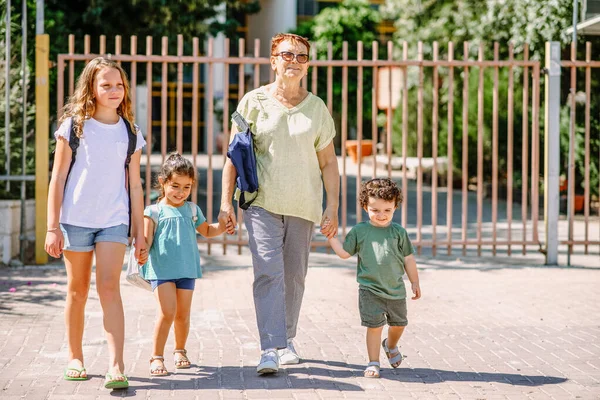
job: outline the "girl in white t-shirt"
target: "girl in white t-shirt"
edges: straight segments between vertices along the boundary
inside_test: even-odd
[[[82,345],[85,306],[90,284],[94,251],[96,258],[96,285],[104,316],[104,326],[109,352],[109,364],[104,387],[112,389],[129,387],[127,377],[123,374],[124,316],[120,290],[120,276],[129,233],[135,238],[135,256],[143,264],[148,258],[143,231],[143,194],[140,176],[140,157],[145,141],[138,128],[133,125],[133,115],[127,78],[123,69],[115,62],[99,56],[87,64],[77,82],[75,92],[65,107],[61,125],[55,134],[57,140],[54,163],[49,190],[47,230],[45,248],[49,255],[58,258],[63,253],[68,279],[68,288],[65,308],[69,361],[63,375],[65,380],[87,380],[88,376],[84,364]],[[125,166],[128,154],[129,136],[126,123],[135,135],[136,146],[127,170]],[[70,169],[73,152],[69,144],[72,127],[79,140],[74,163]]]

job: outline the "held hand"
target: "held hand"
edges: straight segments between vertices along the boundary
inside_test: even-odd
[[[134,245],[135,247],[135,251],[134,255],[137,260],[139,265],[142,265],[146,263],[148,259],[148,252],[146,246],[145,238],[142,236],[139,238],[136,237]]]
[[[230,219],[232,218],[228,218],[227,221],[225,228],[226,233],[230,235],[234,235],[236,231],[236,227],[235,223]]]
[[[64,239],[63,235],[62,230],[58,229],[57,230],[49,231],[47,233],[45,243],[45,251],[51,256],[55,258],[60,258],[63,251]]]
[[[235,226],[237,223],[234,207],[231,203],[222,203],[220,211],[218,217],[219,223],[225,224],[227,228],[227,233],[232,234],[229,228],[230,223],[233,228],[233,232],[235,232]]]
[[[421,291],[419,282],[414,282],[416,283],[411,283],[412,291],[414,295],[412,298],[412,300],[416,300],[420,298],[421,296]]]
[[[327,207],[324,212],[321,222],[321,233],[329,239],[337,235],[338,229],[338,223],[337,208]]]

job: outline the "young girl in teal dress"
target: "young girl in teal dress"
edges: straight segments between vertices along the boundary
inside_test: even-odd
[[[168,375],[164,362],[164,349],[171,327],[174,323],[175,342],[174,359],[175,369],[190,368],[191,363],[187,356],[185,348],[190,326],[190,311],[196,279],[202,276],[196,233],[200,233],[203,237],[215,237],[226,231],[233,234],[234,230],[233,224],[208,224],[200,208],[195,204],[186,201],[195,183],[195,170],[192,163],[179,154],[175,153],[170,155],[165,161],[158,176],[158,187],[161,193],[157,203],[144,209],[144,232],[147,245],[150,249],[148,262],[141,268],[141,275],[150,282],[159,306],[153,341],[153,351],[150,361],[150,376]]]

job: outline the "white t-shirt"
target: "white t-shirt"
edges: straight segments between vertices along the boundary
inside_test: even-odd
[[[128,147],[128,135],[124,120],[120,118],[117,124],[104,124],[92,118],[85,121],[83,128],[83,132],[77,152],[75,162],[67,180],[61,210],[60,223],[89,228],[106,228],[122,224],[129,225],[129,214],[128,195],[125,185],[125,170],[124,166]],[[68,117],[54,134],[57,141],[60,136],[69,141],[71,121]],[[136,151],[140,150],[146,143],[139,129],[136,126],[137,134]]]

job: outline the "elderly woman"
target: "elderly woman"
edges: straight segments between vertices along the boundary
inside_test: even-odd
[[[276,74],[275,82],[249,92],[240,101],[237,110],[248,122],[253,132],[259,183],[258,195],[252,204],[243,214],[249,237],[249,245],[252,255],[254,274],[253,292],[262,354],[257,370],[259,374],[276,373],[280,364],[296,364],[300,360],[292,341],[296,334],[308,263],[308,258],[314,224],[320,224],[324,235],[330,238],[337,234],[338,222],[339,173],[333,142],[335,131],[334,122],[324,102],[301,86],[301,80],[308,72],[310,43],[305,38],[292,34],[279,34],[272,38],[270,63]],[[232,202],[236,171],[229,158],[223,170],[223,189],[219,219],[225,222],[229,219],[235,224],[236,219]],[[326,209],[322,213],[323,195],[323,182],[327,193]]]

